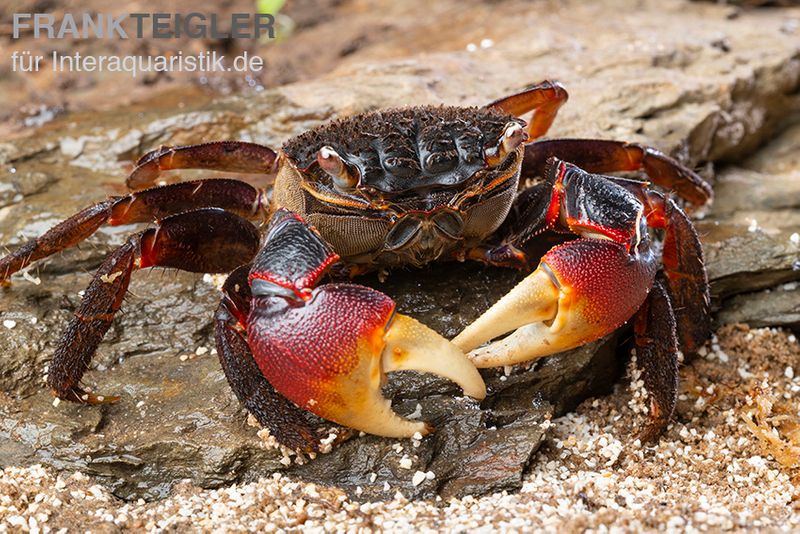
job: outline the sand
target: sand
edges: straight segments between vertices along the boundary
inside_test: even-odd
[[[648,396],[632,367],[611,396],[585,401],[576,412],[552,421],[550,437],[530,468],[521,491],[446,501],[409,502],[399,492],[391,502],[358,502],[338,490],[292,480],[275,472],[254,483],[208,490],[181,483],[169,498],[158,502],[122,502],[86,475],[57,476],[40,466],[5,468],[0,476],[0,532],[40,532],[197,531],[208,532],[301,529],[315,531],[401,530],[432,531],[548,530],[561,532],[657,530],[675,532],[766,529],[790,531],[799,529],[800,422],[796,392],[800,391],[800,345],[793,334],[779,330],[730,326],[721,328],[703,356],[682,367],[681,395],[674,422],[656,445],[641,445],[630,429],[641,428]]]

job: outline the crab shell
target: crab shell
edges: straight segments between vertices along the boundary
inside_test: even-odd
[[[316,228],[346,263],[378,266],[423,265],[437,259],[449,257],[479,244],[499,227],[506,217],[516,196],[523,154],[524,121],[495,109],[424,106],[367,113],[327,123],[289,140],[283,147],[273,194],[273,205],[294,211]],[[334,157],[339,166],[325,164],[327,157]]]

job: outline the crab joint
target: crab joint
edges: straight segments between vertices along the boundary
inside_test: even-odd
[[[321,169],[327,173],[333,180],[336,187],[340,189],[352,189],[358,184],[358,178],[355,174],[351,172],[347,165],[338,153],[331,146],[324,146],[317,152],[317,161]]]
[[[503,162],[510,153],[517,149],[527,138],[527,134],[519,123],[515,122],[509,122],[505,127],[496,147],[486,150],[485,157],[487,164],[492,167],[496,166]]]

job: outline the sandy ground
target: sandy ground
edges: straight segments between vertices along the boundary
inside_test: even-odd
[[[6,468],[0,476],[0,532],[135,531],[274,531],[301,527],[312,531],[407,530],[489,531],[497,528],[515,530],[544,529],[561,532],[658,530],[676,532],[765,529],[787,531],[800,530],[800,477],[800,422],[796,392],[800,391],[800,345],[795,335],[775,329],[750,329],[744,325],[722,327],[703,356],[682,367],[682,390],[675,420],[658,444],[644,447],[631,433],[646,414],[646,394],[634,371],[609,397],[585,401],[576,412],[553,421],[550,437],[532,466],[520,493],[432,502],[409,502],[399,492],[392,502],[357,502],[335,489],[308,484],[274,474],[254,483],[207,491],[185,483],[167,499],[157,502],[121,502],[85,475],[55,476],[42,467]]]

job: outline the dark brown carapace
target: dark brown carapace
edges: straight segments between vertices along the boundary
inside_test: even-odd
[[[345,261],[369,268],[403,265],[422,265],[438,259],[458,257],[484,242],[504,221],[517,193],[522,147],[524,122],[502,111],[492,108],[467,108],[426,106],[373,112],[331,122],[297,136],[285,144],[282,151],[290,164],[281,167],[274,190],[276,204],[300,214],[321,232]],[[489,164],[509,129],[519,133],[515,147],[494,165]],[[341,159],[337,174],[323,168],[319,151]]]

